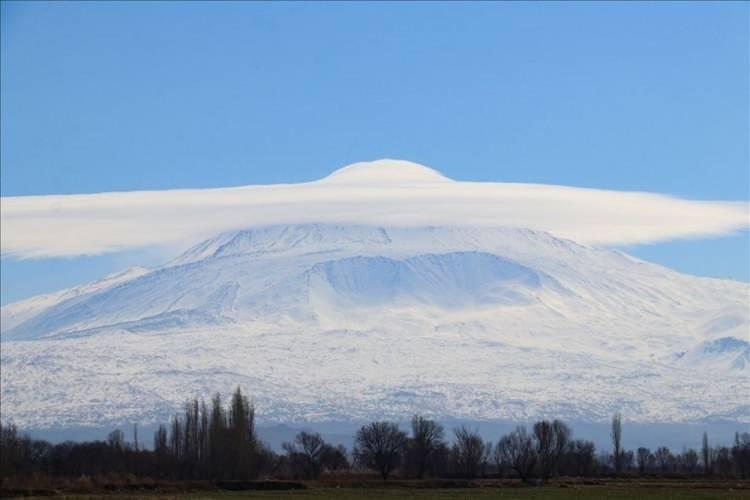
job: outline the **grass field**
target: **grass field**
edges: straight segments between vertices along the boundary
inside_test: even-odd
[[[475,499],[540,500],[584,500],[607,499],[619,500],[632,499],[655,500],[659,499],[680,500],[723,499],[729,500],[750,498],[750,491],[707,490],[683,488],[631,488],[586,487],[578,489],[558,488],[500,488],[428,490],[411,490],[389,489],[378,490],[348,489],[332,489],[306,490],[287,492],[248,492],[212,495],[201,495],[200,498],[260,498],[269,499],[292,498],[327,499],[366,499],[370,500],[389,499]]]
[[[385,482],[369,479],[359,480],[330,478],[322,481],[227,481],[221,482],[191,481],[131,482],[88,484],[89,489],[81,489],[82,482],[47,484],[45,488],[16,485],[16,489],[10,489],[6,483],[0,491],[0,497],[21,496],[25,498],[47,498],[51,496],[74,500],[110,499],[117,500],[160,500],[179,499],[192,500],[215,499],[221,500],[258,499],[358,499],[371,500],[412,499],[439,499],[576,500],[658,500],[703,500],[716,499],[729,500],[750,499],[750,481],[651,478],[643,480],[633,478],[623,479],[585,480],[564,477],[544,487],[522,486],[519,482],[487,479],[470,481],[464,480],[394,480]]]
[[[346,488],[314,488],[303,490],[281,491],[206,492],[187,494],[158,494],[152,493],[140,494],[76,495],[56,497],[74,500],[91,500],[97,498],[105,498],[121,500],[149,499],[158,500],[182,499],[189,500],[216,499],[221,500],[244,499],[354,499],[375,500],[406,499],[444,499],[468,500],[479,499],[534,500],[596,500],[601,499],[624,500],[636,499],[651,500],[663,499],[670,500],[700,500],[707,499],[737,500],[750,498],[750,490],[715,489],[670,487],[660,487],[656,488],[631,486],[587,486],[578,488],[543,487],[537,488],[481,488],[459,489],[430,489],[420,490],[396,488],[380,489]]]

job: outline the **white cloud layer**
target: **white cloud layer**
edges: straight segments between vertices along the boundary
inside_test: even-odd
[[[541,230],[585,244],[596,245],[642,244],[680,238],[694,238],[722,235],[750,227],[747,202],[692,201],[651,193],[614,191],[547,185],[453,181],[426,167],[405,161],[381,160],[350,165],[321,180],[307,183],[251,186],[233,188],[153,191],[68,195],[5,197],[0,199],[0,247],[4,256],[30,258],[100,254],[138,248],[187,246],[223,231],[271,224],[312,222],[410,226],[425,225],[476,225],[515,226]]]

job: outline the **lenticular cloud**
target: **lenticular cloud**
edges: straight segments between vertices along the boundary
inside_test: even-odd
[[[649,193],[600,190],[548,185],[454,181],[427,167],[406,161],[380,160],[347,166],[318,181],[298,184],[262,185],[215,189],[153,191],[67,195],[8,197],[0,199],[1,243],[2,255],[20,258],[85,255],[159,246],[186,246],[218,232],[271,224],[316,223],[416,226],[439,225],[511,226],[541,230],[585,244],[594,245],[642,244],[680,238],[695,238],[725,234],[744,229],[750,225],[747,202],[696,201]]]

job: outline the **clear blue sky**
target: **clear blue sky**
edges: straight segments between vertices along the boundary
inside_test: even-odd
[[[748,143],[748,3],[375,3],[290,3],[2,2],[1,187],[2,196],[294,182],[316,179],[347,163],[384,157],[403,158],[431,166],[456,179],[528,182],[660,192],[693,199],[749,200]],[[2,303],[78,283],[142,260],[155,265],[156,255],[128,255],[24,261],[2,260]],[[628,252],[690,273],[749,280],[748,232],[736,236],[627,248]]]

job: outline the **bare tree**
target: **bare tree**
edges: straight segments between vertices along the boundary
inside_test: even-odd
[[[613,445],[613,458],[615,473],[618,474],[621,470],[621,464],[622,460],[621,453],[622,423],[620,414],[616,413],[612,418],[611,427],[611,437]]]
[[[348,470],[350,466],[347,456],[347,450],[342,444],[335,447],[327,443],[324,447],[322,454],[322,464],[324,469],[331,471]]]
[[[536,448],[539,464],[540,475],[542,479],[548,479],[556,470],[570,439],[571,432],[568,426],[558,419],[551,422],[544,420],[534,424],[533,430],[536,442]]]
[[[453,454],[457,469],[464,477],[473,478],[479,474],[482,463],[485,457],[486,446],[482,439],[476,431],[471,431],[465,425],[454,429],[455,439],[455,443],[453,447]]]
[[[583,476],[590,476],[593,472],[595,461],[595,446],[593,442],[582,440],[576,440],[568,443],[562,459],[561,471],[568,475]]]
[[[643,447],[638,447],[636,457],[640,476],[644,476],[649,467],[651,457],[652,457],[650,449]]]
[[[242,394],[240,387],[237,387],[230,400],[228,416],[228,435],[230,436],[229,445],[226,452],[232,478],[244,479],[255,476],[257,472],[255,465],[256,455],[258,444],[255,427],[255,412],[254,407],[246,396]]]
[[[702,439],[702,447],[701,451],[702,459],[704,470],[705,475],[711,475],[712,465],[711,461],[712,455],[711,449],[709,445],[708,436],[704,431]]]
[[[737,477],[745,480],[750,472],[750,433],[745,432],[741,433],[735,432],[735,443],[731,450],[732,456],[735,466]]]
[[[715,469],[715,473],[724,478],[732,476],[732,460],[730,448],[723,446],[712,449],[712,463]]]
[[[166,428],[162,423],[155,432],[154,437],[154,450],[157,466],[163,469],[165,465],[169,453],[168,444],[168,434]]]
[[[654,455],[655,455],[656,461],[659,466],[662,473],[667,473],[673,461],[673,457],[671,452],[668,447],[662,446],[657,449]]]
[[[108,443],[110,447],[116,450],[123,450],[125,442],[124,434],[121,430],[117,429],[108,434]]]
[[[684,471],[685,472],[691,475],[695,474],[698,468],[699,458],[699,454],[693,449],[691,448],[683,451],[681,458],[681,464]]]
[[[508,465],[503,455],[503,451],[498,444],[493,447],[492,457],[498,477],[504,477],[506,469]]]
[[[433,420],[427,419],[419,415],[415,415],[411,420],[412,436],[410,443],[416,467],[416,476],[421,479],[424,475],[427,464],[430,459],[444,442],[444,430],[442,426]]]
[[[175,415],[172,420],[171,425],[170,441],[171,453],[174,458],[178,460],[182,457],[182,453],[183,449],[182,447],[183,439],[182,441],[183,434],[182,430],[183,428],[182,423],[179,416]]]
[[[305,478],[310,479],[317,479],[320,475],[322,471],[324,455],[326,444],[319,433],[309,433],[304,431],[297,434],[294,443],[284,443],[283,448],[287,452],[287,456],[293,469],[300,471]]]
[[[133,423],[133,431],[134,449],[137,454],[139,450],[138,426],[137,423]]]
[[[209,468],[213,476],[218,478],[223,477],[227,474],[228,467],[225,467],[226,456],[224,452],[225,448],[225,444],[228,440],[227,421],[226,413],[223,406],[220,394],[216,393],[211,402],[211,407],[210,418],[208,426],[208,454]]]
[[[499,441],[496,449],[503,462],[509,465],[519,476],[523,482],[527,482],[533,471],[537,461],[537,457],[532,436],[528,434],[524,426],[519,426],[511,433],[502,437]]]
[[[198,445],[201,467],[203,474],[207,471],[209,464],[209,412],[205,401],[201,398],[200,411],[200,417],[198,429]]]
[[[629,471],[633,469],[635,465],[635,456],[633,450],[622,450],[620,453],[620,463],[621,471]]]
[[[183,443],[183,455],[185,458],[191,474],[194,473],[199,461],[199,403],[197,399],[194,399],[185,404],[183,424],[184,422],[183,434],[184,432]]]
[[[385,481],[400,462],[401,454],[405,446],[406,440],[406,434],[400,430],[396,424],[388,422],[374,422],[359,429],[355,438],[355,446],[353,454],[358,463],[363,466],[377,470]]]
[[[487,473],[487,469],[491,462],[494,454],[495,448],[493,441],[484,441],[484,451],[483,456],[481,460],[480,471],[480,476],[484,477]]]

